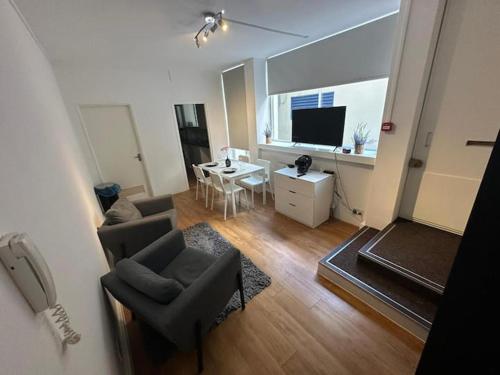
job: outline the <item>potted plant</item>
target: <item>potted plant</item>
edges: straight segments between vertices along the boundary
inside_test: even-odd
[[[266,124],[266,127],[264,131],[264,134],[266,138],[266,144],[270,144],[272,141],[271,142],[272,131],[271,126],[270,128],[269,124]]]
[[[354,145],[355,150],[355,154],[362,154],[364,151],[364,147],[368,140],[368,137],[370,132],[371,131],[366,129],[367,125],[367,123],[366,122],[362,122],[357,125],[355,129],[352,137]]]

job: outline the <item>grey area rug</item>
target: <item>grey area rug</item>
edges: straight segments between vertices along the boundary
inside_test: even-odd
[[[183,231],[185,238],[186,244],[191,247],[199,249],[219,257],[234,246],[215,230],[206,222],[193,225]],[[241,257],[243,281],[245,298],[245,302],[249,301],[267,287],[271,284],[271,278],[261,270],[247,257],[242,252]],[[226,307],[216,319],[216,324],[222,323],[230,313],[242,307],[238,291],[232,297]]]
[[[207,223],[203,222],[192,226],[183,231],[186,243],[189,247],[194,247],[207,252],[216,256],[220,256],[234,246]],[[140,321],[138,321],[142,334],[144,347],[154,364],[161,364],[176,352],[175,346],[158,333],[152,328]],[[242,270],[245,298],[245,302],[249,301],[264,289],[271,284],[271,278],[261,270],[247,257],[241,253]],[[223,322],[232,311],[242,308],[238,290],[232,297],[226,307],[216,319],[214,326]]]

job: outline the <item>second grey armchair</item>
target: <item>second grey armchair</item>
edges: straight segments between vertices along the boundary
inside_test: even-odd
[[[115,262],[132,256],[150,244],[176,227],[176,212],[171,194],[131,202],[139,211],[142,216],[142,218],[112,225],[107,221],[96,231],[103,247],[112,253]]]
[[[180,350],[189,351],[196,348],[198,356],[198,369],[200,373],[203,369],[202,344],[202,336],[207,333],[234,293],[239,290],[243,310],[245,306],[240,252],[233,248],[219,257],[186,246],[182,232],[175,229],[129,259],[137,262],[136,267],[118,267],[101,278],[102,285],[119,301],[133,312],[137,318],[143,321],[160,333]],[[173,296],[174,300],[164,303],[165,292],[172,296],[172,286],[169,282],[180,284]],[[171,288],[162,291],[157,288]],[[122,275],[122,272],[135,273]]]

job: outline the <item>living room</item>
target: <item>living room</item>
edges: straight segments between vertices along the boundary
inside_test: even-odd
[[[473,313],[485,312],[484,327],[494,327],[490,305],[485,303],[498,281],[492,272],[492,247],[476,245],[491,242],[499,222],[495,189],[498,185],[497,153],[499,83],[497,42],[499,5],[494,1],[446,0],[420,2],[412,0],[289,2],[132,2],[0,0],[0,99],[2,169],[0,235],[2,314],[0,357],[5,374],[260,373],[445,373],[461,367],[498,369],[480,355],[487,340],[464,355],[465,348],[452,344],[459,333],[477,343],[487,331],[458,324]]]

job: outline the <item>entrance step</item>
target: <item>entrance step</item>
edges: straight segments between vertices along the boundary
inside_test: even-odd
[[[442,294],[461,240],[461,236],[428,226],[403,219],[398,219],[378,233],[359,250],[359,255],[366,260],[375,264],[386,270],[393,272],[434,292]]]

